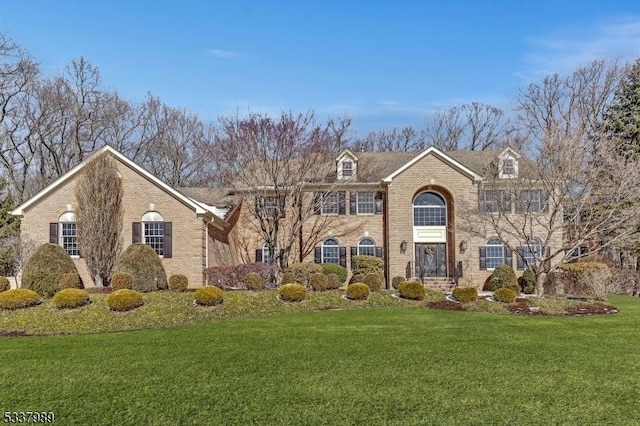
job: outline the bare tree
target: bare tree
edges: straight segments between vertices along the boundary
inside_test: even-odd
[[[37,247],[35,243],[28,235],[17,232],[5,237],[0,240],[0,249],[9,251],[11,253],[13,262],[14,263],[10,269],[17,286],[18,286],[18,275],[23,269],[24,265],[36,248]]]
[[[103,153],[89,162],[82,171],[76,186],[75,193],[78,205],[78,213],[77,232],[81,255],[85,258],[87,266],[97,285],[101,284],[109,285],[111,271],[122,246],[122,240],[121,235],[124,209],[122,205],[123,193],[122,184],[114,161],[109,154]]]
[[[395,152],[402,151],[407,152],[424,150],[426,147],[425,135],[423,131],[418,131],[411,126],[400,128],[395,128],[388,130],[373,131],[368,133],[363,137],[355,139],[351,145],[351,149],[355,151],[367,151],[371,152],[376,151],[380,152],[395,151]]]

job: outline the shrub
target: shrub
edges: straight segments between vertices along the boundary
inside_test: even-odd
[[[264,289],[264,284],[263,279],[258,273],[252,272],[247,274],[244,278],[244,283],[248,290],[258,291]]]
[[[363,273],[353,273],[351,277],[349,283],[364,282],[364,280],[367,274]]]
[[[272,287],[276,285],[275,276],[276,278],[274,266],[261,262],[250,263],[233,266],[221,266],[211,267],[206,270],[207,279],[210,284],[223,288],[232,288],[236,287],[240,284],[244,285],[246,276],[251,273],[255,273],[261,276],[264,287]]]
[[[281,283],[283,284],[294,283],[296,282],[296,277],[294,273],[289,271],[287,271],[282,274],[282,279]]]
[[[455,299],[462,303],[466,303],[477,300],[478,296],[477,288],[471,287],[457,287],[453,289],[452,294]]]
[[[169,277],[168,282],[169,289],[176,291],[186,291],[188,286],[188,279],[185,275],[181,274],[174,274]]]
[[[60,290],[67,289],[83,289],[84,286],[80,277],[78,273],[64,273],[61,277],[59,284]]]
[[[612,277],[611,271],[607,265],[603,263],[591,262],[579,262],[562,265],[559,269],[553,276],[556,288],[561,292],[575,296],[593,298],[599,300],[606,300],[606,289],[610,282]]]
[[[295,263],[289,266],[287,271],[293,273],[295,277],[295,283],[299,283],[305,285],[309,285],[310,278],[315,274],[319,273],[323,273],[322,265],[314,263],[305,262],[303,263]]]
[[[306,296],[306,289],[304,285],[296,283],[289,283],[281,286],[278,290],[279,295],[281,300],[295,302],[304,300]]]
[[[120,272],[112,275],[111,280],[111,286],[113,290],[129,289],[133,289],[133,277],[129,274],[125,272]]]
[[[315,291],[324,291],[328,290],[328,281],[327,276],[321,273],[322,274],[314,274],[310,279],[310,284],[311,288]]]
[[[10,290],[10,288],[11,288],[9,279],[5,277],[0,277],[0,292],[4,292]]]
[[[348,285],[346,293],[346,297],[351,300],[366,300],[371,292],[369,286],[364,283],[353,283]]]
[[[194,296],[195,303],[202,306],[212,306],[217,305],[222,303],[224,298],[224,294],[222,290],[215,286],[204,286],[196,290]]]
[[[612,278],[606,290],[607,294],[608,293],[633,296],[640,294],[640,271],[633,269],[613,268],[615,269],[611,269],[612,274]]]
[[[366,275],[365,276],[363,282],[368,285],[370,289],[372,292],[380,290],[382,286],[383,280],[382,276],[376,273],[370,273]]]
[[[67,288],[61,290],[54,295],[52,301],[55,307],[59,309],[71,309],[80,307],[90,303],[89,295],[86,290],[82,289],[74,288]]]
[[[516,293],[516,295],[520,293],[521,292],[521,288],[517,281],[514,283],[510,283],[503,286],[502,288],[508,288],[512,290]]]
[[[515,301],[517,296],[515,291],[509,288],[503,287],[495,290],[494,295],[494,300],[505,303],[511,303]]]
[[[523,293],[528,294],[533,294],[535,291],[535,276],[530,269],[526,269],[520,278],[518,278],[518,283]]]
[[[37,293],[28,289],[12,289],[7,291],[0,293],[0,309],[12,310],[30,307],[39,304],[41,296]]]
[[[485,286],[484,290],[490,291],[494,291],[499,288],[504,287],[512,287],[514,284],[517,285],[517,278],[515,273],[512,267],[508,265],[504,264],[495,268]]]
[[[125,272],[129,274],[133,277],[132,289],[136,291],[145,292],[167,289],[167,279],[165,271],[160,258],[152,248],[146,244],[134,243],[129,246],[117,259],[113,269],[113,273]]]
[[[383,263],[382,259],[372,256],[361,255],[363,256],[353,256],[351,260],[352,277],[349,283],[362,282],[369,284],[366,279],[367,276],[371,274],[375,274],[379,276],[379,286],[376,279],[373,283],[375,288],[371,287],[372,291],[374,291],[381,288],[384,283],[384,276],[382,270]]]
[[[348,272],[346,268],[340,265],[331,263],[325,263],[320,265],[325,275],[334,274],[338,277],[339,282],[339,286],[343,284],[347,280]]]
[[[132,310],[144,305],[141,292],[128,289],[120,289],[109,294],[106,300],[107,305],[111,310],[120,312]]]
[[[22,277],[22,289],[29,289],[34,291],[42,296],[49,297],[53,296],[59,289],[59,284],[64,273],[78,273],[73,261],[63,248],[57,244],[47,243],[38,247],[25,264]]]
[[[339,278],[336,274],[331,273],[327,275],[326,274],[327,280],[327,285],[328,289],[338,289],[341,285],[340,279]]]
[[[407,280],[404,277],[400,276],[394,276],[392,280],[392,288],[397,290],[400,283],[401,283]]]
[[[408,299],[415,300],[423,300],[426,295],[426,290],[423,284],[419,282],[415,281],[404,281],[398,285],[398,291],[401,297]]]

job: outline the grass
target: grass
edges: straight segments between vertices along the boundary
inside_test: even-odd
[[[53,411],[61,424],[467,424],[637,424],[637,402],[640,398],[640,351],[636,350],[640,335],[640,299],[613,296],[610,301],[621,309],[618,314],[587,317],[540,317],[445,311],[393,306],[339,311],[303,311],[300,304],[279,315],[209,322],[161,329],[116,333],[0,339],[0,400],[5,411]]]

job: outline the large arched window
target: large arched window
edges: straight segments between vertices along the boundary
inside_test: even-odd
[[[446,226],[446,205],[444,199],[438,194],[431,192],[423,192],[416,197],[413,202],[414,222],[414,226]]]
[[[503,243],[500,239],[496,237],[492,237],[487,241],[486,248],[486,269],[494,269],[504,263],[505,252]]]
[[[375,256],[375,251],[376,247],[375,245],[375,241],[371,238],[366,237],[361,239],[358,243],[357,248],[357,255],[364,255]]]
[[[70,256],[78,256],[80,255],[77,236],[77,217],[75,213],[71,212],[66,212],[59,217],[60,236],[59,243]]]
[[[164,255],[164,218],[157,212],[151,211],[144,214],[141,220],[143,228],[143,242],[153,248],[159,256]]]
[[[321,263],[331,263],[340,264],[340,250],[339,245],[337,240],[333,238],[328,238],[323,241],[321,248],[322,257],[321,259]]]

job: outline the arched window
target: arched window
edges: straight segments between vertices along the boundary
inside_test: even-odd
[[[59,243],[70,256],[78,256],[80,255],[77,236],[77,217],[75,213],[71,212],[66,212],[59,217],[60,237]]]
[[[269,247],[268,243],[266,242],[265,242],[262,247],[262,262],[265,263],[270,264],[271,262]]]
[[[153,248],[158,255],[162,256],[164,253],[164,218],[157,212],[151,211],[144,214],[141,220],[143,227],[143,242]]]
[[[414,226],[446,226],[446,205],[444,199],[438,194],[431,192],[423,192],[416,197],[413,202],[414,222]]]
[[[323,241],[321,248],[322,257],[321,259],[321,263],[331,263],[340,264],[339,245],[336,239],[332,238],[328,238]]]
[[[366,237],[361,239],[358,243],[357,248],[357,255],[364,255],[375,256],[375,241],[371,238]]]
[[[496,237],[492,237],[487,241],[486,250],[486,265],[487,269],[494,269],[504,263],[504,244],[500,239]]]

